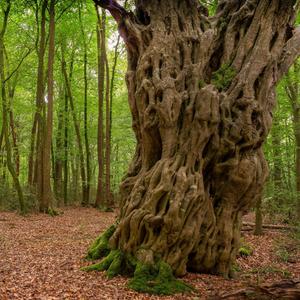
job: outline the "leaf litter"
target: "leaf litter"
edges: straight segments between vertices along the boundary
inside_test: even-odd
[[[268,230],[263,236],[258,237],[248,232],[243,235],[243,241],[249,245],[253,251],[252,255],[238,258],[236,266],[236,278],[228,280],[218,276],[189,273],[182,279],[196,288],[192,294],[181,294],[170,296],[161,296],[140,294],[127,288],[128,278],[118,276],[109,280],[104,273],[96,272],[84,272],[79,269],[89,264],[84,258],[88,247],[97,236],[114,222],[117,213],[101,212],[92,208],[76,208],[65,208],[59,216],[53,217],[41,214],[34,214],[23,216],[9,212],[0,212],[0,300],[36,299],[45,300],[76,299],[80,300],[91,299],[99,300],[154,299],[190,299],[194,300],[205,299],[216,299],[219,294],[238,290],[251,285],[267,284],[289,278],[300,278],[300,272],[299,245],[295,245],[296,242],[288,238],[286,233]]]

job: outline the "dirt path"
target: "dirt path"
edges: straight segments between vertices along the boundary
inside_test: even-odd
[[[13,299],[98,299],[194,299],[207,299],[208,295],[214,295],[221,291],[228,291],[240,288],[250,283],[263,283],[287,277],[295,278],[300,277],[300,265],[299,260],[288,262],[277,261],[274,252],[274,240],[282,240],[282,235],[274,232],[258,238],[249,234],[244,238],[254,250],[253,255],[247,258],[240,258],[238,264],[239,278],[234,280],[225,280],[216,276],[193,274],[188,274],[184,279],[198,289],[193,295],[179,295],[168,297],[161,297],[138,294],[126,288],[126,279],[122,277],[117,277],[112,280],[108,280],[103,273],[92,272],[88,273],[80,271],[80,267],[89,264],[83,260],[89,245],[98,234],[114,222],[115,217],[113,213],[102,213],[94,209],[86,208],[73,208],[64,210],[64,214],[54,217],[43,215],[33,215],[22,217],[14,213],[0,213],[0,300]]]

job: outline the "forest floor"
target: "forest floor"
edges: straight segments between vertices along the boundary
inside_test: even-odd
[[[61,215],[54,217],[38,214],[33,214],[26,216],[21,216],[15,213],[0,212],[0,300],[13,299],[41,299],[45,300],[60,299],[121,299],[194,299],[217,299],[217,294],[230,292],[252,285],[262,284],[279,281],[286,278],[300,278],[300,268],[299,249],[296,241],[287,236],[286,232],[266,230],[263,236],[257,237],[250,233],[245,233],[243,239],[253,250],[252,255],[239,258],[236,267],[237,275],[236,279],[226,280],[217,276],[190,273],[182,279],[197,288],[193,294],[187,295],[163,296],[152,296],[144,294],[139,294],[127,288],[126,283],[128,279],[119,276],[111,280],[106,279],[105,274],[97,272],[83,272],[79,268],[88,264],[84,259],[88,247],[92,241],[115,220],[115,213],[104,213],[92,208],[66,208]]]

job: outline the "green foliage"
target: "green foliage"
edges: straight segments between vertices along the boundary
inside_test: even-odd
[[[258,274],[273,274],[277,273],[284,277],[285,278],[289,278],[291,277],[291,273],[287,270],[279,268],[275,266],[271,265],[272,266],[268,266],[260,268],[255,268],[251,270],[251,273]]]
[[[245,257],[252,255],[253,251],[250,246],[250,245],[246,243],[242,238],[241,241],[241,245],[238,252],[240,256]]]
[[[137,265],[134,273],[134,277],[129,281],[129,287],[139,292],[147,293],[151,294],[170,295],[177,293],[188,292],[192,291],[192,287],[181,281],[175,278],[169,265],[162,261],[161,261],[154,266],[145,265],[140,262],[139,261]]]
[[[51,207],[49,208],[48,209],[47,214],[48,214],[53,217],[60,215],[59,214],[59,212]]]
[[[234,274],[235,273],[242,271],[241,270],[240,266],[236,263],[232,265],[231,270]]]
[[[288,250],[284,247],[279,247],[275,253],[278,258],[282,261],[286,263],[287,263],[290,257],[290,254]]]
[[[102,234],[95,240],[89,249],[88,252],[87,258],[93,260],[95,260],[104,257],[109,254],[110,250],[108,243],[110,238],[113,234],[116,228],[116,226],[114,225],[112,225]]]
[[[213,72],[212,77],[212,82],[216,87],[218,90],[223,91],[227,90],[236,74],[236,72],[234,68],[228,63],[226,63],[222,65],[217,71]]]
[[[243,257],[246,257],[251,255],[252,254],[252,250],[247,247],[243,246],[239,248],[239,255]]]

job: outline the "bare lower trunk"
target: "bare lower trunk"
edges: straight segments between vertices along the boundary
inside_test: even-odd
[[[282,74],[281,63],[285,58],[285,44],[292,35],[289,25],[294,8],[290,1],[265,0],[221,1],[215,17],[207,19],[204,9],[191,0],[181,1],[154,1],[136,1],[137,11],[135,18],[117,5],[100,4],[109,9],[119,24],[121,33],[127,45],[128,55],[128,71],[126,77],[129,95],[129,100],[137,142],[136,152],[126,177],[121,186],[121,210],[119,223],[110,241],[111,247],[132,255],[145,264],[153,264],[158,258],[168,263],[176,275],[184,275],[188,269],[193,271],[229,275],[239,244],[242,215],[252,207],[260,196],[268,171],[262,149],[262,145],[270,129],[272,118],[272,109],[275,103],[275,85]]]
[[[82,199],[81,204],[84,206],[88,204],[87,182],[86,175],[85,167],[84,154],[83,146],[80,129],[79,123],[76,114],[73,97],[71,89],[70,79],[69,79],[66,68],[66,64],[63,52],[63,49],[62,51],[62,70],[65,81],[66,89],[67,95],[68,93],[68,98],[70,102],[70,106],[73,120],[75,131],[78,148],[79,157],[80,161],[80,171],[82,183]]]
[[[98,10],[96,7],[97,19],[97,34],[98,68],[98,139],[97,143],[98,161],[98,174],[97,191],[95,205],[97,207],[103,207],[107,204],[105,202],[104,191],[105,191],[104,186],[104,144],[103,123],[104,125],[103,116],[104,90],[105,70],[105,11],[102,12],[101,18]]]
[[[299,223],[300,217],[300,114],[299,91],[299,84],[298,77],[300,73],[300,67],[298,63],[295,63],[293,68],[294,76],[290,76],[290,73],[288,74],[287,79],[286,92],[291,104],[293,115],[293,126],[296,145],[296,160],[295,165],[296,181],[296,186],[297,212],[296,216]]]
[[[23,214],[25,211],[25,207],[23,193],[13,160],[11,145],[9,138],[9,104],[7,100],[6,85],[5,81],[4,60],[4,37],[6,32],[11,5],[10,1],[7,1],[3,7],[3,22],[0,23],[0,81],[0,85],[2,104],[2,131],[1,135],[4,140],[5,147],[6,153],[6,161],[7,167],[12,177],[15,188],[18,194],[18,198],[19,202],[20,210]]]
[[[47,109],[45,126],[42,141],[43,149],[41,157],[42,168],[40,184],[38,187],[39,191],[40,212],[48,212],[51,207],[52,203],[53,194],[52,193],[50,176],[51,178],[51,145],[52,141],[53,121],[53,109],[54,87],[53,70],[55,50],[55,0],[50,0],[50,4],[49,13],[50,17],[49,22],[49,39],[48,62],[48,80],[47,87],[48,91],[47,98]]]
[[[47,8],[48,0],[44,0],[42,3],[41,14],[41,28],[40,39],[38,53],[38,65],[37,76],[36,99],[36,111],[34,115],[33,123],[31,132],[30,149],[28,161],[28,185],[32,186],[37,184],[37,177],[38,169],[41,169],[41,166],[38,166],[40,159],[41,136],[43,128],[43,120],[44,94],[44,59],[46,47],[46,12]]]

